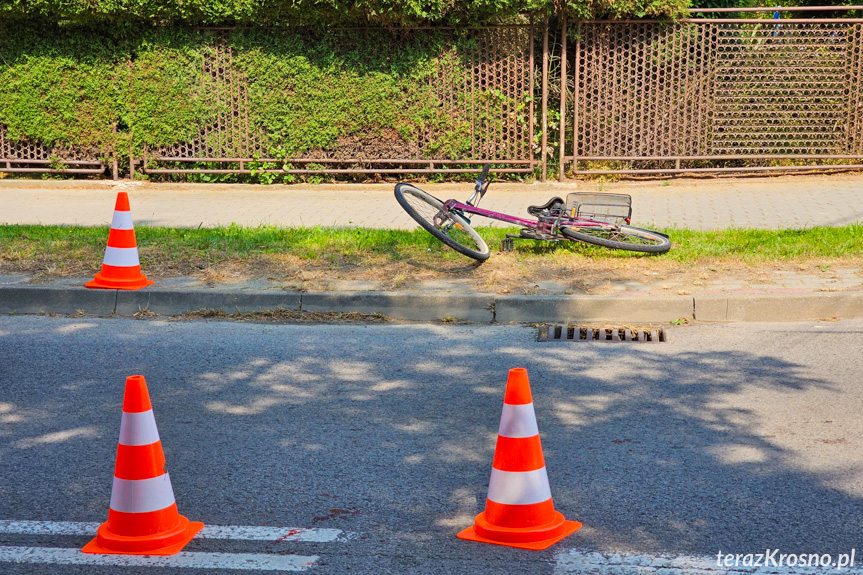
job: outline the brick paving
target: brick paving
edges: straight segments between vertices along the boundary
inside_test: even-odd
[[[112,216],[114,191],[129,191],[135,224],[177,227],[209,227],[234,223],[246,226],[267,224],[283,226],[356,226],[405,229],[416,226],[392,197],[393,184],[264,186],[257,185],[169,184],[92,181],[0,180],[0,224],[109,225]],[[600,183],[494,183],[481,207],[523,216],[527,206],[575,191],[597,191],[627,193],[633,197],[633,221],[635,225],[697,229],[752,228],[799,228],[840,225],[863,221],[863,172],[828,175],[798,175],[774,177],[679,179],[664,181]],[[423,184],[419,185],[437,197],[467,199],[472,184]]]

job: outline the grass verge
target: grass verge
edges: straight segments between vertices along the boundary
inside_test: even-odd
[[[139,226],[136,232],[142,268],[152,278],[195,277],[211,283],[265,278],[295,289],[326,289],[335,280],[378,282],[376,290],[405,287],[417,281],[447,279],[467,282],[479,290],[506,293],[510,290],[541,293],[540,283],[547,279],[571,282],[573,291],[589,291],[589,285],[628,274],[697,273],[701,270],[721,271],[781,266],[797,269],[838,265],[859,267],[863,260],[863,224],[845,226],[789,230],[744,230],[698,231],[682,229],[663,230],[672,237],[673,249],[666,254],[655,256],[612,250],[566,241],[560,243],[516,241],[514,252],[499,252],[500,240],[515,229],[479,228],[493,250],[492,258],[481,266],[448,248],[421,229],[411,231],[356,228],[281,228],[273,226],[188,229]],[[67,227],[0,225],[0,274],[26,273],[39,278],[91,276],[99,271],[109,230],[105,227]]]

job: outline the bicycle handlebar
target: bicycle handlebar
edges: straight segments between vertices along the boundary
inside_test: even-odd
[[[475,183],[475,188],[473,193],[466,203],[469,205],[476,206],[483,197],[489,186],[490,182],[485,182],[489,172],[491,165],[490,163],[485,163],[479,177]]]
[[[490,163],[486,163],[483,167],[478,179],[475,183],[475,195],[479,195],[480,200],[489,186],[486,182],[491,165]]]
[[[486,163],[483,167],[483,168],[478,180],[477,179],[477,184],[481,186],[484,182],[488,175],[491,165],[490,163]]]

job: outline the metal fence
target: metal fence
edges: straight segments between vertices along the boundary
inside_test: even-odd
[[[94,175],[104,173],[107,167],[99,160],[91,158],[82,158],[79,153],[63,148],[50,148],[40,143],[27,140],[18,140],[14,141],[8,137],[6,126],[0,124],[0,172],[15,173],[53,173]]]
[[[484,162],[492,162],[500,167],[499,172],[532,172],[538,162],[534,157],[532,146],[534,118],[534,40],[534,26],[481,28],[460,31],[437,28],[392,30],[357,30],[355,34],[376,34],[381,51],[395,42],[403,42],[406,35],[420,35],[432,32],[471,37],[472,41],[456,49],[454,41],[434,59],[434,72],[427,77],[424,88],[446,116],[461,123],[469,142],[459,154],[443,154],[432,148],[431,143],[440,139],[441,135],[424,128],[411,142],[390,141],[390,154],[379,152],[386,142],[361,142],[330,149],[315,149],[299,155],[277,158],[272,154],[270,138],[250,119],[247,80],[234,68],[229,29],[215,33],[213,56],[203,63],[203,81],[208,90],[216,94],[225,115],[206,127],[191,141],[147,151],[140,165],[141,171],[150,174],[207,173],[347,174],[432,173],[478,172]],[[361,148],[363,144],[378,151],[372,154]]]
[[[409,138],[359,138],[278,158],[272,151],[279,146],[250,112],[248,79],[236,66],[231,29],[201,31],[212,36],[213,48],[202,61],[201,89],[214,96],[222,115],[202,128],[196,137],[129,158],[130,170],[156,175],[213,173],[336,174],[453,173],[478,171],[484,162],[494,162],[498,172],[547,172],[550,146],[557,145],[561,180],[567,172],[576,174],[801,169],[823,166],[863,167],[863,19],[705,18],[702,13],[730,11],[714,8],[674,23],[653,21],[563,21],[560,33],[560,97],[549,95],[549,34],[545,25],[541,65],[542,89],[535,85],[535,25],[456,29],[349,30],[350,34],[375,34],[380,51],[406,41],[421,42],[435,34],[448,35],[420,87],[447,121],[421,129]],[[103,174],[108,167],[91,154],[60,145],[50,148],[33,141],[11,141],[4,126],[0,125],[0,172],[53,172],[73,174]],[[460,125],[465,142],[455,154],[437,147],[447,123]],[[560,107],[560,142],[549,142],[548,106]],[[114,159],[110,172],[117,178],[118,158],[112,149],[95,155]],[[535,122],[535,100],[541,103],[541,122]],[[734,9],[738,12],[764,11],[768,9]],[[826,9],[799,6],[798,11]],[[861,7],[828,7],[829,11]]]
[[[574,173],[661,173],[666,172],[798,169],[841,164],[862,168],[863,148],[863,19],[747,19],[691,18],[675,23],[635,21],[573,23],[570,34],[575,36],[574,63],[562,77],[562,133],[570,134],[569,147],[561,150],[561,163],[569,162]],[[567,88],[573,94],[571,107],[565,105]]]

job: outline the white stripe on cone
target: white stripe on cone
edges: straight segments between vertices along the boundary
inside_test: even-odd
[[[112,219],[111,228],[119,230],[133,230],[133,221],[130,211],[115,211]]]
[[[496,503],[510,505],[527,505],[541,503],[551,499],[551,495],[547,472],[545,467],[532,471],[516,472],[503,471],[493,467],[491,473],[488,492],[488,499]]]
[[[144,513],[163,510],[175,503],[173,491],[168,472],[161,476],[147,479],[135,480],[125,480],[114,477],[110,505],[111,509],[118,512],[131,513]]]
[[[119,444],[127,446],[140,446],[153,444],[161,440],[160,439],[152,409],[145,412],[133,413],[123,412],[120,429]]]
[[[120,248],[108,246],[105,253],[103,264],[118,267],[131,267],[140,265],[137,247],[127,248]]]
[[[513,405],[504,403],[499,428],[499,435],[508,438],[526,438],[535,436],[539,433],[536,420],[533,403],[517,405]]]

